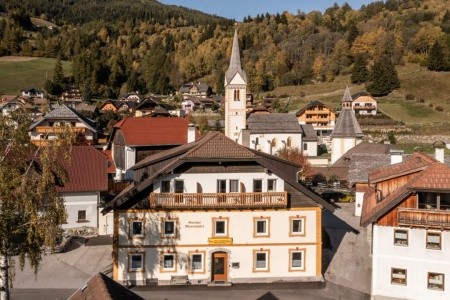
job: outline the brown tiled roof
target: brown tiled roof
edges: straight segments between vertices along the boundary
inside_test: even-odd
[[[120,128],[123,134],[127,146],[165,145],[180,145],[188,143],[187,142],[189,122],[182,118],[158,118],[136,117],[128,117],[119,122],[114,125],[114,128]],[[197,139],[199,135],[197,132]]]
[[[99,191],[105,191],[108,189],[107,172],[107,158],[98,150],[90,146],[72,146],[70,154],[70,161],[64,161],[61,159],[61,165],[67,172],[69,176],[69,182],[65,183],[63,187],[58,187],[58,192],[76,192]]]
[[[386,179],[398,177],[407,174],[413,173],[422,170],[428,166],[437,161],[431,157],[420,152],[416,152],[411,156],[407,158],[404,162],[384,167],[379,168],[372,171],[369,175],[369,181],[373,183],[386,180]]]
[[[198,146],[193,149],[186,154],[186,158],[248,158],[255,157],[255,154],[246,148],[239,145],[219,132],[210,132],[206,137],[202,139]]]
[[[135,200],[134,196],[144,191],[162,174],[166,174],[172,171],[177,167],[185,163],[193,160],[201,163],[201,161],[220,161],[224,160],[239,161],[253,161],[258,163],[268,169],[308,197],[313,201],[331,211],[334,211],[334,207],[304,186],[298,183],[294,179],[299,166],[283,159],[248,148],[238,144],[219,132],[210,132],[197,141],[171,149],[152,155],[135,165],[132,169],[136,171],[142,168],[150,166],[152,167],[157,166],[151,176],[127,189],[127,191],[120,194],[107,204],[103,212],[104,214],[115,208],[120,207],[127,202],[131,203]],[[286,172],[293,170],[292,174]]]
[[[450,190],[450,169],[447,165],[440,163],[435,163],[429,167],[421,173],[419,177],[415,180],[410,182],[410,189],[417,190]]]
[[[79,289],[67,299],[71,300],[88,300],[86,299],[99,300],[142,300],[144,299],[127,288],[103,274],[99,272],[99,273],[95,275],[89,279],[85,286]]]

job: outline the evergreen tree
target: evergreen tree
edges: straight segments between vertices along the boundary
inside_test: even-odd
[[[56,61],[52,79],[53,85],[54,87],[52,95],[53,94],[59,94],[62,92],[64,80],[64,77],[62,65],[60,57],[58,57]]]
[[[395,67],[389,56],[384,55],[374,62],[370,75],[370,82],[367,86],[367,91],[373,96],[381,96],[386,95],[396,89],[400,87],[400,83]]]
[[[427,66],[428,70],[435,71],[448,71],[449,69],[449,65],[445,56],[443,49],[443,47],[436,41],[431,48],[429,53],[428,56],[428,62]]]
[[[84,83],[83,85],[82,92],[82,96],[84,101],[90,102],[92,99],[92,94],[91,85],[92,83],[91,78],[87,78]]]
[[[359,83],[363,83],[367,81],[369,77],[369,72],[367,68],[367,61],[366,56],[362,54],[355,55],[355,59],[353,68],[351,76],[351,82],[354,83],[358,84]]]
[[[445,15],[444,13],[443,19],[441,25],[441,27],[442,31],[448,34],[450,34],[450,14],[449,10],[446,10]]]

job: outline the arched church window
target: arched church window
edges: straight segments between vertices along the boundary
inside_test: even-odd
[[[289,147],[293,146],[292,145],[292,141],[291,137],[288,137],[286,142],[286,146]]]
[[[234,90],[234,101],[239,101],[240,99],[240,90]]]

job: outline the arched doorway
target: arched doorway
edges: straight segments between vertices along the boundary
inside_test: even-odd
[[[224,252],[214,252],[212,255],[212,265],[211,269],[212,275],[211,274],[212,281],[221,281],[226,282],[228,278],[228,253]]]

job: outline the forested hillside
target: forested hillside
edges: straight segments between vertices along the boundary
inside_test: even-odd
[[[163,5],[156,1],[52,0],[24,0],[19,3],[13,0],[3,0],[0,5],[3,15],[0,19],[0,55],[14,55],[56,57],[73,62],[73,76],[71,80],[94,95],[105,97],[115,97],[121,92],[136,90],[166,93],[178,88],[184,82],[201,79],[207,82],[219,93],[223,88],[223,76],[228,64],[234,27],[233,21],[177,7]],[[237,25],[245,70],[248,75],[250,90],[254,93],[271,90],[280,86],[297,85],[313,81],[332,81],[338,75],[351,73],[356,61],[361,61],[369,70],[375,61],[388,56],[394,64],[399,65],[409,62],[427,65],[432,52],[432,63],[443,67],[440,71],[450,70],[449,52],[450,46],[450,2],[446,0],[389,0],[375,2],[356,10],[346,4],[332,6],[324,12],[269,14],[248,17]],[[33,27],[29,17],[36,17],[56,23],[57,28],[50,29]]]

